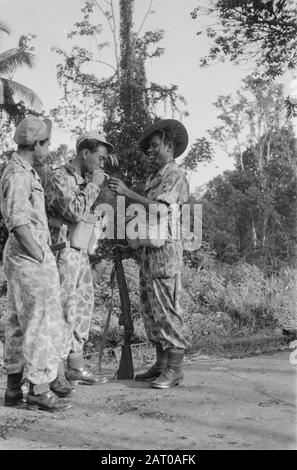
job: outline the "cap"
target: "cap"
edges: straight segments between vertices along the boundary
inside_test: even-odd
[[[76,149],[78,148],[79,144],[85,140],[96,140],[101,143],[107,146],[108,149],[111,153],[114,149],[114,146],[108,142],[106,140],[103,134],[101,134],[97,132],[91,132],[82,134],[80,136],[79,135],[76,141]]]
[[[43,120],[36,116],[30,115],[25,118],[20,122],[16,128],[13,140],[16,144],[21,145],[29,145],[41,140],[49,139],[51,134],[52,123],[50,119]]]

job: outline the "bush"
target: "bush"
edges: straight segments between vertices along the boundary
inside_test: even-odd
[[[89,341],[87,345],[88,350],[92,352],[99,350],[105,325],[111,302],[111,295],[110,276],[112,268],[112,262],[103,260],[94,268],[93,272],[95,296],[94,312],[91,327]],[[131,341],[134,344],[142,343],[147,341],[143,325],[139,308],[138,277],[138,267],[134,260],[129,259],[123,262],[128,289],[132,316],[134,327],[134,334]],[[116,348],[123,340],[123,336],[124,328],[119,326],[119,319],[121,312],[121,306],[117,283],[115,279],[115,285],[113,297],[113,303],[111,320],[109,330],[107,337],[107,348]]]
[[[266,278],[258,267],[244,263],[239,263],[232,265],[214,262],[212,258],[205,257],[193,267],[185,264],[182,276],[183,291],[181,297],[181,303],[185,322],[190,332],[191,350],[219,351],[221,342],[242,339],[265,332],[269,335],[280,333],[280,327],[293,325],[295,310],[296,291],[295,282],[295,272],[288,268],[278,277]],[[96,299],[92,330],[92,347],[96,350],[99,346],[108,310],[110,299],[109,277],[112,266],[110,262],[102,261],[96,268],[94,272]],[[147,342],[139,308],[138,285],[138,268],[135,262],[131,260],[126,260],[124,266],[128,286],[135,332],[132,343],[136,344]],[[108,337],[108,347],[115,348],[122,339],[122,329],[118,324],[118,318],[120,314],[120,301],[117,287],[115,288],[113,313],[110,330]]]
[[[239,263],[232,265],[218,263],[210,270],[202,270],[198,272],[194,268],[185,267],[183,273],[183,301],[185,320],[192,332],[192,349],[206,348],[212,344],[211,349],[222,341],[239,339],[269,331],[271,335],[279,333],[281,328],[286,327],[296,328],[296,272],[289,268],[277,277],[265,278],[259,268],[245,263]]]

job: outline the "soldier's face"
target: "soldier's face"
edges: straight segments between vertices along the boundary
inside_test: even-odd
[[[43,145],[40,144],[40,142],[37,142],[35,146],[34,154],[33,155],[33,159],[35,164],[40,166],[46,163],[49,155],[49,151],[50,141],[48,140],[43,143]]]
[[[108,151],[105,145],[99,145],[96,150],[95,152],[91,153],[89,150],[85,149],[83,154],[85,167],[85,171],[90,173],[99,168],[104,169],[104,166],[106,161],[108,157]]]
[[[149,146],[147,150],[147,154],[149,158],[150,162],[156,164],[160,168],[166,165],[172,157],[171,148],[171,143],[165,144],[163,140],[159,134],[154,134],[151,138],[149,142]]]

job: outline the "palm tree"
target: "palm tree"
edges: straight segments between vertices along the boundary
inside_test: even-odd
[[[11,79],[11,78],[17,69],[25,65],[31,68],[34,64],[35,55],[28,49],[27,42],[27,37],[22,35],[19,40],[17,47],[0,53],[0,104],[2,104],[5,110],[5,104],[7,89],[10,90],[11,94],[24,101],[29,106],[37,111],[41,110],[42,106],[42,102],[35,92],[29,88]],[[0,21],[0,33],[10,34],[9,28],[4,23]]]

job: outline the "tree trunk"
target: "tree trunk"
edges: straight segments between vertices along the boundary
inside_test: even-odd
[[[132,117],[132,77],[133,55],[132,26],[133,8],[134,0],[120,0],[120,48],[121,52],[120,71],[120,106],[124,112],[125,117],[129,122]]]

